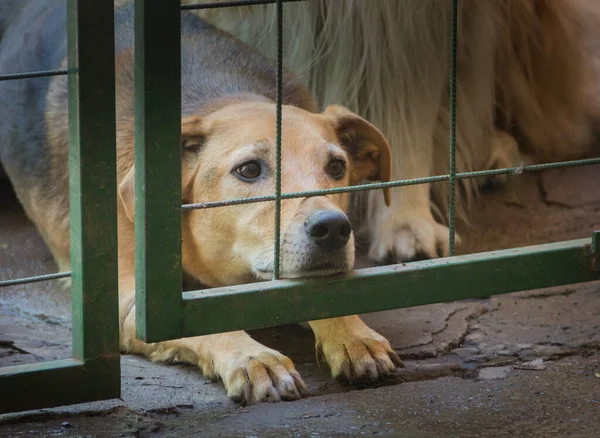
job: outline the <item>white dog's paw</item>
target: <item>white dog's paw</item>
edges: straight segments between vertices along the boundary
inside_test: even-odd
[[[270,402],[299,399],[302,393],[306,392],[306,387],[302,379],[289,358],[276,351],[266,348],[258,354],[243,354],[236,357],[231,357],[219,366],[218,375],[224,383],[228,396],[235,401],[243,404],[266,401]]]
[[[388,264],[420,259],[427,259],[448,256],[449,246],[449,232],[448,228],[436,222],[431,215],[415,215],[407,217],[390,216],[373,231],[368,257],[374,262],[380,264]],[[458,245],[460,241],[459,236],[455,234],[455,241]]]
[[[366,385],[374,383],[387,377],[394,373],[398,367],[404,367],[401,359],[391,347],[388,340],[362,323],[358,330],[351,330],[344,332],[338,332],[334,330],[327,335],[316,338],[316,346],[317,358],[324,361],[329,365],[333,378],[345,379],[354,384]]]

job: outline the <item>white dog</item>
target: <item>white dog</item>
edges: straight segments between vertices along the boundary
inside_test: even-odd
[[[588,152],[599,112],[596,74],[591,44],[600,32],[600,0],[460,0],[458,13],[457,132],[457,171],[470,171],[518,165],[523,152],[537,160],[552,161],[581,157]],[[284,64],[308,83],[323,105],[335,102],[342,103],[379,127],[389,139],[394,158],[393,179],[407,179],[448,173],[449,115],[449,78],[451,30],[450,0],[311,0],[284,4]],[[448,252],[448,230],[443,224],[448,194],[447,182],[394,189],[392,208],[385,208],[379,190],[354,199],[365,204],[353,209],[363,213],[362,229],[370,234],[369,257],[376,262],[443,256]],[[270,56],[275,57],[276,22],[274,4],[249,7],[199,11],[203,16]],[[463,217],[481,181],[462,180],[457,192],[457,213]]]

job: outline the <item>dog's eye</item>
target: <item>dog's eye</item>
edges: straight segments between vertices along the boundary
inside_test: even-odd
[[[241,181],[250,182],[258,178],[261,174],[261,166],[259,162],[253,160],[242,164],[234,169],[235,173]]]
[[[346,168],[345,162],[341,160],[332,160],[328,165],[327,171],[333,178],[337,179],[341,179],[343,178],[345,174]]]

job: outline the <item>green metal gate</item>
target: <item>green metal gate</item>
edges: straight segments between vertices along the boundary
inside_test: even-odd
[[[279,255],[279,211],[282,199],[447,181],[451,184],[449,204],[449,251],[454,252],[454,189],[456,180],[580,165],[600,164],[600,158],[505,169],[457,173],[455,167],[457,0],[452,0],[451,109],[450,172],[444,175],[312,192],[281,193],[281,138],[282,18],[284,2],[301,0],[251,0],[183,6],[162,0],[135,0],[135,137],[136,317],[137,337],[147,343],[234,330],[259,328],[309,320],[473,298],[600,279],[600,232],[587,239],[365,269],[327,278],[304,280],[277,280],[277,265],[273,281],[181,293],[181,212],[257,202],[276,202],[275,261]],[[71,99],[73,119],[71,145],[71,207],[73,250],[73,269],[74,345],[76,359],[64,362],[0,369],[0,383],[4,394],[11,394],[10,400],[0,399],[0,412],[10,411],[118,396],[119,382],[116,267],[114,147],[102,157],[92,143],[100,138],[114,143],[114,100],[114,67],[112,39],[112,5],[70,0],[70,14],[79,23],[79,50],[78,73],[71,72],[71,92],[79,91],[79,99]],[[277,161],[276,192],[273,196],[181,205],[181,167],[180,10],[250,5],[276,3],[278,23],[277,90]],[[57,384],[77,374],[82,384],[68,396],[55,391]],[[87,210],[104,210],[103,219],[81,224],[80,217]],[[70,24],[70,59],[75,53],[76,26]],[[92,243],[93,230],[102,230],[112,238]],[[89,88],[93,76],[105,91],[100,100],[96,90]],[[25,386],[34,387],[40,396],[25,394],[13,397]],[[94,163],[75,160],[80,149],[82,157],[95,152]],[[93,50],[88,50],[92,33],[98,33]],[[82,269],[86,267],[107,266],[103,272]],[[88,176],[93,173],[104,182],[100,191],[97,180]],[[88,122],[102,119],[102,129]],[[80,122],[81,142],[74,135]],[[96,311],[92,314],[87,311],[92,305]],[[89,198],[78,198],[85,191]],[[269,313],[262,311],[268,302]],[[94,129],[103,134],[94,137]],[[52,375],[52,385],[45,376]],[[160,173],[160,179],[150,177]]]
[[[279,208],[282,199],[447,181],[451,184],[449,228],[450,252],[454,250],[454,185],[458,179],[541,170],[549,168],[600,163],[600,158],[486,171],[456,173],[455,166],[457,0],[452,0],[451,107],[450,174],[416,179],[371,184],[321,191],[282,194],[280,180],[281,158],[281,110],[277,114],[277,168],[276,193],[272,196],[183,205],[177,205],[181,195],[181,157],[172,146],[180,137],[180,27],[179,6],[158,0],[137,0],[136,5],[136,143],[135,147],[136,189],[136,336],[147,343],[234,330],[259,328],[317,319],[493,295],[600,279],[597,260],[598,244],[588,239],[359,270],[345,275],[309,280],[278,280],[276,268],[274,281],[181,293],[181,211],[229,206],[255,202],[275,202],[275,261],[279,255]],[[224,4],[230,6],[277,3],[277,106],[281,106],[283,0],[246,0]],[[184,10],[224,7],[222,3],[184,5]],[[160,180],[146,177],[160,172]],[[160,34],[150,30],[161,27]],[[270,312],[263,312],[267,302]]]
[[[72,276],[72,306],[73,358],[69,359],[0,368],[0,413],[10,412],[120,397],[120,374],[117,277],[115,86],[113,11],[112,1],[93,2],[82,0],[68,0],[68,70],[36,72],[0,76],[0,80],[14,80],[62,74],[68,74],[69,100],[69,133],[71,273],[62,273],[0,282],[0,286],[5,286]]]

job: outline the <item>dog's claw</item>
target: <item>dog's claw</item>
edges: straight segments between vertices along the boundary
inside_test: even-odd
[[[406,368],[406,367],[402,360],[396,352],[392,350],[393,351],[388,351],[389,356],[392,361],[397,368]]]

